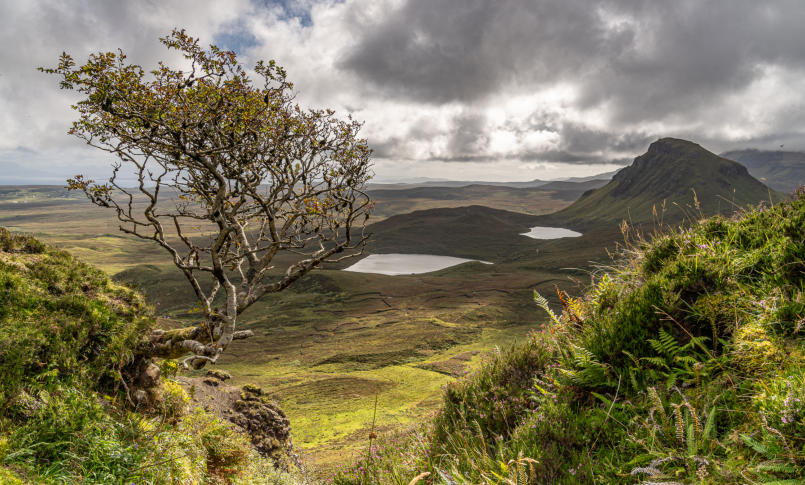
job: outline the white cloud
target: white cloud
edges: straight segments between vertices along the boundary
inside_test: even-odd
[[[802,119],[805,56],[798,47],[805,5],[789,0],[775,0],[759,10],[750,0],[740,0],[726,10],[720,7],[706,10],[694,1],[628,3],[600,0],[597,10],[574,0],[485,0],[480,2],[407,0],[285,0],[285,6],[277,2],[193,0],[155,2],[30,0],[0,4],[0,61],[0,170],[44,172],[63,178],[79,171],[102,174],[109,159],[65,134],[74,115],[69,106],[77,99],[73,93],[58,90],[56,78],[35,71],[36,67],[54,65],[63,49],[80,61],[93,51],[123,48],[132,61],[150,67],[158,60],[180,61],[157,41],[175,27],[183,27],[206,43],[219,39],[243,39],[240,55],[249,64],[260,58],[274,58],[287,69],[302,105],[333,108],[365,122],[363,134],[377,150],[376,171],[383,178],[397,174],[462,178],[466,175],[526,179],[608,170],[603,161],[637,156],[654,137],[687,136],[715,150],[754,144],[765,149],[785,141],[791,149],[804,148],[805,123]]]

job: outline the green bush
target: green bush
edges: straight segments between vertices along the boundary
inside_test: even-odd
[[[117,376],[110,372],[119,367],[130,357],[132,350],[152,324],[151,314],[140,294],[115,284],[103,273],[74,259],[66,253],[34,243],[32,238],[11,235],[0,227],[0,244],[12,252],[0,252],[0,385],[0,409],[6,407],[8,400],[17,394],[25,382],[33,382],[43,375],[57,375],[71,379],[111,385]],[[36,248],[35,252],[22,252],[20,248]]]
[[[71,387],[56,387],[49,390],[41,390],[35,398],[34,410],[28,418],[16,426],[9,436],[9,441],[13,446],[2,460],[6,463],[11,463],[30,470],[45,480],[70,483],[82,480],[88,483],[111,483],[127,476],[139,459],[138,453],[130,444],[134,437],[130,428],[112,417],[107,409],[92,395]]]
[[[96,484],[125,483],[261,483],[298,484],[297,477],[272,470],[270,462],[253,452],[248,438],[225,422],[200,409],[189,410],[189,397],[177,382],[165,379],[155,395],[157,404],[146,413],[129,410],[123,387],[118,388],[120,368],[130,360],[135,348],[154,322],[141,294],[111,282],[105,274],[29,237],[14,235],[0,227],[0,483],[73,483]],[[176,373],[175,362],[167,361],[161,367],[169,377]]]
[[[442,410],[436,415],[433,437],[434,451],[449,444],[447,438],[457,433],[466,434],[483,433],[485,439],[492,439],[497,436],[507,436],[513,431],[521,417],[528,409],[532,402],[530,398],[533,376],[547,364],[549,356],[546,346],[542,340],[530,339],[527,344],[493,356],[479,371],[469,377],[449,384],[444,391]]]

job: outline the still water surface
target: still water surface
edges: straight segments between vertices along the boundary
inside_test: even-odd
[[[474,260],[447,256],[414,254],[372,254],[345,269],[346,271],[392,275],[417,274],[435,271]],[[480,261],[486,264],[492,264],[486,262]]]
[[[568,237],[578,237],[582,235],[581,233],[567,229],[551,227],[536,226],[531,228],[529,232],[520,234],[535,239],[554,239]]]

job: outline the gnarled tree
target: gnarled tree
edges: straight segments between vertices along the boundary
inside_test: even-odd
[[[68,180],[69,188],[83,191],[93,204],[114,210],[123,232],[155,243],[166,249],[197,295],[203,317],[198,325],[177,330],[155,331],[147,338],[144,355],[168,358],[186,357],[182,362],[198,367],[216,360],[234,339],[248,337],[250,332],[237,329],[238,316],[267,293],[281,291],[319,265],[360,254],[368,237],[363,231],[371,203],[363,187],[370,176],[370,148],[358,135],[360,122],[338,119],[332,110],[304,110],[294,103],[293,88],[284,70],[273,62],[258,62],[250,76],[233,53],[211,45],[207,50],[182,30],[160,40],[166,47],[180,51],[187,60],[185,70],[170,68],[163,63],[149,73],[127,61],[123,52],[91,54],[86,64],[79,66],[64,52],[57,67],[42,71],[59,75],[61,88],[78,91],[83,97],[74,107],[80,115],[69,131],[87,143],[116,156],[109,181],[99,184],[80,175]],[[284,272],[272,271],[275,256],[284,252],[295,256]]]

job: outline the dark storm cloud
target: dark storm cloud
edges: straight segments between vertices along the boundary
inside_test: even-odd
[[[356,46],[341,62],[341,66],[352,70],[384,89],[421,101],[440,102],[477,99],[504,86],[524,82],[551,82],[574,71],[589,69],[588,61],[629,44],[630,33],[610,32],[598,21],[595,9],[590,8],[589,2],[581,0],[562,0],[551,2],[537,2],[530,0],[411,0],[379,24],[363,26],[364,33]]]
[[[465,173],[479,163],[448,167],[427,161],[483,162],[501,178],[509,177],[504,170],[559,170],[573,163],[572,171],[608,162],[623,163],[644,151],[651,141],[666,136],[691,139],[714,151],[748,148],[805,150],[805,0],[189,0],[128,2],[28,0],[24,2],[0,2],[0,37],[10,48],[0,51],[0,172],[42,170],[60,177],[107,167],[107,158],[64,134],[75,115],[68,107],[78,99],[74,94],[58,90],[54,79],[35,71],[36,66],[52,66],[63,49],[82,59],[90,52],[122,47],[133,61],[150,68],[159,59],[181,65],[179,54],[166,52],[156,39],[181,25],[198,38],[236,50],[248,64],[259,58],[275,59],[287,68],[304,106],[331,107],[365,122],[363,132],[374,149],[379,173],[401,174],[417,165],[424,176],[453,177],[451,169]],[[19,153],[18,146],[31,148],[37,153]]]
[[[558,132],[561,138],[560,146],[568,152],[577,153],[589,153],[599,151],[625,153],[633,153],[643,149],[659,136],[643,132],[622,131],[614,132],[591,128],[578,123],[564,122]]]
[[[801,0],[764,1],[646,0],[590,2],[586,0],[409,0],[379,24],[362,26],[362,35],[340,65],[358,74],[387,95],[434,103],[475,101],[506,89],[514,92],[535,91],[558,82],[574,82],[580,89],[579,107],[587,108],[609,102],[618,120],[631,122],[705,111],[715,100],[740,90],[761,76],[763,66],[776,65],[801,69],[805,64],[805,3]]]
[[[614,55],[596,74],[596,80],[585,84],[583,101],[592,105],[607,101],[615,102],[620,119],[627,121],[639,121],[673,114],[704,113],[720,99],[740,91],[761,77],[768,66],[780,66],[790,69],[802,69],[805,65],[805,52],[802,48],[805,42],[805,2],[798,0],[770,2],[761,2],[741,0],[728,2],[700,1],[658,2],[626,2],[614,6],[612,12],[632,17],[635,43],[627,49]]]

